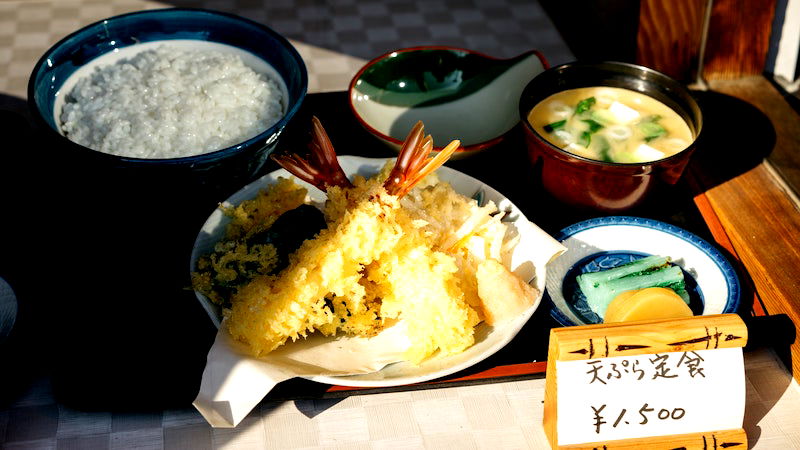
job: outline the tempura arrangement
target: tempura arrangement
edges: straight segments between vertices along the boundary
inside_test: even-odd
[[[448,183],[440,182],[434,173],[460,145],[456,140],[432,157],[433,143],[420,122],[412,129],[393,165],[389,164],[377,175],[368,179],[356,175],[351,182],[338,164],[334,149],[322,125],[314,117],[309,158],[292,155],[272,156],[286,171],[326,192],[327,199],[321,211],[307,203],[307,190],[290,179],[281,179],[254,198],[224,211],[231,219],[226,238],[216,245],[214,253],[200,260],[193,278],[193,287],[224,307],[224,326],[233,338],[247,345],[254,356],[263,356],[286,343],[316,332],[326,335],[373,336],[401,320],[405,324],[410,345],[406,359],[416,365],[436,353],[444,356],[459,353],[473,345],[475,327],[484,320],[489,326],[518,315],[534,304],[540,293],[509,270],[509,257],[519,237],[501,220],[503,215],[492,201],[483,205],[456,192]]]

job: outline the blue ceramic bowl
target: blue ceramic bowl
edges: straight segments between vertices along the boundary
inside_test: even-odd
[[[58,163],[73,170],[75,174],[91,176],[110,169],[132,175],[134,179],[161,180],[170,184],[224,190],[223,199],[233,189],[255,178],[276,145],[281,132],[300,107],[307,90],[307,72],[303,61],[294,47],[283,37],[266,26],[234,15],[207,10],[178,8],[142,11],[112,17],[89,25],[69,35],[50,48],[35,65],[29,81],[28,100],[33,120],[45,142],[44,147]],[[71,75],[100,56],[135,44],[171,40],[197,40],[226,44],[248,52],[272,65],[286,85],[288,97],[284,116],[275,124],[256,136],[234,146],[199,155],[167,159],[144,159],[112,155],[92,150],[71,141],[59,132],[54,115],[54,108],[63,85]]]
[[[667,256],[683,270],[691,308],[695,315],[738,313],[741,299],[741,288],[735,269],[714,246],[694,234],[673,225],[651,219],[627,216],[609,216],[586,220],[572,225],[560,231],[555,238],[568,248],[567,252],[548,266],[546,285],[546,295],[552,304],[551,316],[564,326],[595,324],[603,322],[589,307],[577,284],[576,277],[583,273],[610,269],[643,257],[653,255]]]

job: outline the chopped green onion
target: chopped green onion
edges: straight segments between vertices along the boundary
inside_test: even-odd
[[[578,141],[578,144],[588,148],[591,143],[591,133],[587,131],[583,131],[585,132],[582,132],[580,137]]]
[[[667,133],[666,129],[662,126],[656,123],[651,121],[641,122],[637,125],[643,134],[646,142],[650,142],[650,141],[660,137],[666,135]]]
[[[546,132],[550,133],[557,129],[561,128],[567,123],[566,119],[558,121],[546,125],[543,127]]]
[[[589,110],[596,102],[596,99],[593,97],[589,97],[589,98],[582,100],[578,103],[576,107],[575,114],[580,114],[584,112]]]
[[[603,125],[610,125],[615,123],[615,118],[614,114],[607,109],[596,109],[590,111],[590,119],[594,120]]]
[[[609,153],[611,148],[607,139],[603,135],[599,135],[595,137],[596,146],[600,148],[598,152],[602,161],[607,162],[614,162]]]
[[[590,133],[594,133],[600,129],[604,127],[602,124],[592,119],[581,120],[589,125],[589,131]]]

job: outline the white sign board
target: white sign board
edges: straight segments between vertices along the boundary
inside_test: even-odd
[[[681,352],[669,352],[622,357],[611,357],[572,361],[555,361],[559,387],[557,393],[558,415],[558,445],[565,445],[645,437],[673,435],[718,430],[742,428],[745,402],[745,385],[742,347]]]

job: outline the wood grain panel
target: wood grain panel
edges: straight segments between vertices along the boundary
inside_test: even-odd
[[[733,79],[743,76],[763,73],[769,42],[776,3],[776,0],[715,0],[713,4],[704,61],[704,76],[707,80],[718,79]]]
[[[679,80],[688,82],[693,80],[698,63],[705,0],[675,0],[671,1],[655,0],[642,0],[640,6],[639,27],[637,35],[637,50],[636,57],[637,63],[663,72]]]
[[[761,74],[764,70],[776,0],[713,0],[704,59],[704,79],[733,79],[746,75]],[[687,82],[696,80],[706,4],[706,0],[642,0],[640,6],[636,59],[637,63],[659,70],[679,80]]]
[[[706,196],[726,229],[733,245],[752,278],[768,314],[786,314],[794,322],[796,329],[800,321],[800,218],[800,214],[795,205],[781,189],[767,169],[761,165],[725,184],[719,185],[706,192]],[[800,379],[800,342],[796,339],[792,346],[792,371],[795,379]]]

